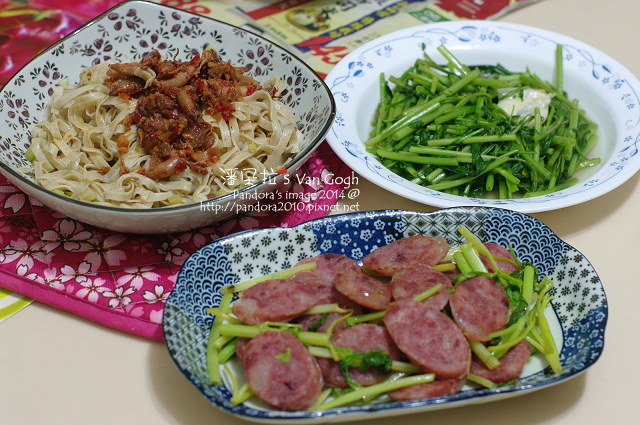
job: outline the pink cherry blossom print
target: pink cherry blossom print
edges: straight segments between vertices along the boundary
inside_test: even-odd
[[[147,302],[151,304],[159,302],[165,302],[169,295],[169,292],[166,291],[164,286],[160,285],[154,285],[154,290],[152,291],[145,290],[142,296]]]
[[[79,284],[83,287],[76,292],[76,296],[82,299],[86,298],[88,300],[93,303],[97,303],[99,301],[101,294],[108,289],[104,286],[107,280],[97,277],[93,279],[89,279]]]
[[[43,248],[46,252],[50,252],[61,246],[66,251],[75,251],[82,250],[86,245],[88,240],[92,237],[92,233],[83,229],[82,225],[78,222],[72,219],[64,218],[55,225],[53,229],[45,230],[42,235],[41,240],[45,242],[45,246]]]
[[[88,279],[97,275],[97,272],[92,270],[92,265],[85,261],[79,264],[77,268],[70,265],[65,265],[61,267],[60,272],[61,272],[60,279],[63,282],[73,282],[82,284],[82,283],[87,281]]]
[[[10,184],[2,184],[0,187],[0,201],[3,209],[11,210],[14,214],[18,213],[24,209],[29,210],[29,205],[28,201],[26,194],[25,194],[14,186]]]
[[[154,272],[154,266],[143,266],[141,267],[128,267],[123,270],[124,274],[116,279],[116,285],[118,287],[123,286],[128,284],[138,290],[139,290],[148,282],[156,282],[160,279],[160,275]]]
[[[82,251],[88,251],[89,253],[85,256],[84,260],[92,264],[93,269],[99,269],[103,260],[111,267],[115,267],[120,266],[121,262],[127,259],[127,253],[121,249],[115,249],[127,239],[124,235],[117,234],[102,238],[100,237],[94,237],[87,241]]]
[[[121,286],[116,288],[112,290],[107,290],[103,292],[103,296],[109,299],[108,306],[114,309],[121,309],[133,302],[130,296],[136,292],[135,288],[131,287],[126,288]]]

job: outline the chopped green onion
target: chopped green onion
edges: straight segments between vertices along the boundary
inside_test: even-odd
[[[25,155],[25,159],[29,161],[29,162],[33,162],[35,159],[35,155],[32,150],[30,145],[30,147],[26,150]]]

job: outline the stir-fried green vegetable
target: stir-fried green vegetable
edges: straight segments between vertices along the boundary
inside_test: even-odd
[[[566,188],[577,182],[576,170],[599,164],[599,159],[586,156],[597,141],[597,125],[588,119],[576,100],[570,100],[563,89],[562,45],[557,45],[556,86],[544,81],[528,69],[524,72],[512,72],[499,65],[465,66],[442,45],[437,50],[448,60],[446,65],[438,65],[426,54],[400,77],[380,77],[381,100],[377,108],[372,131],[366,145],[368,151],[378,156],[383,165],[397,174],[413,182],[435,190],[463,196],[478,197],[491,193],[502,199],[542,195]]]

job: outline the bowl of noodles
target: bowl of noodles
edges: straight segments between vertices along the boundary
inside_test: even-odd
[[[272,192],[282,189],[288,179],[322,142],[335,117],[335,102],[323,79],[299,58],[265,38],[226,23],[147,1],[127,1],[111,9],[39,54],[9,80],[0,93],[0,172],[15,186],[47,207],[85,223],[115,231],[135,233],[164,233],[190,230],[227,218]]]

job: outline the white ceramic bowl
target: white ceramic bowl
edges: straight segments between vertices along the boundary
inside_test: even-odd
[[[30,131],[42,117],[52,87],[65,77],[76,83],[82,69],[111,58],[124,61],[139,60],[143,54],[155,48],[164,56],[185,60],[210,45],[217,50],[222,59],[247,67],[249,75],[264,83],[270,76],[276,76],[289,84],[288,92],[280,99],[292,109],[298,120],[298,126],[304,135],[299,154],[283,166],[289,174],[295,172],[323,140],[335,117],[335,103],[322,78],[300,59],[268,40],[228,24],[173,8],[145,1],[129,1],[121,4],[104,13],[46,50],[19,71],[4,87],[0,93],[0,172],[18,188],[45,205],[70,217],[109,230],[136,233],[162,233],[184,231],[203,226],[230,216],[237,211],[236,205],[245,205],[253,203],[260,198],[257,194],[276,190],[284,183],[284,174],[263,179],[242,189],[202,204],[196,203],[155,209],[139,210],[100,206],[72,199],[46,190],[34,183],[33,179],[21,170],[27,164],[24,154],[30,144]]]
[[[428,24],[405,29],[378,38],[358,48],[342,59],[332,70],[325,79],[336,100],[337,117],[326,139],[332,148],[345,163],[362,176],[379,186],[403,197],[432,206],[443,207],[466,205],[494,206],[524,212],[535,212],[552,210],[577,204],[600,196],[616,188],[635,174],[640,167],[638,148],[640,137],[640,81],[628,70],[612,58],[592,47],[572,38],[548,31],[527,26],[490,21],[457,21]],[[371,123],[379,98],[379,78],[382,71],[386,78],[402,75],[422,54],[424,44],[428,55],[444,64],[444,59],[435,49],[442,43],[462,62],[470,65],[499,63],[513,71],[524,71],[526,67],[546,81],[555,82],[555,44],[563,44],[563,86],[570,98],[577,98],[590,119],[599,124],[599,141],[589,156],[601,158],[599,166],[578,172],[579,182],[572,187],[548,195],[521,199],[504,200],[471,198],[451,195],[425,188],[400,177],[383,166],[375,156],[365,151],[364,144],[371,129]]]

